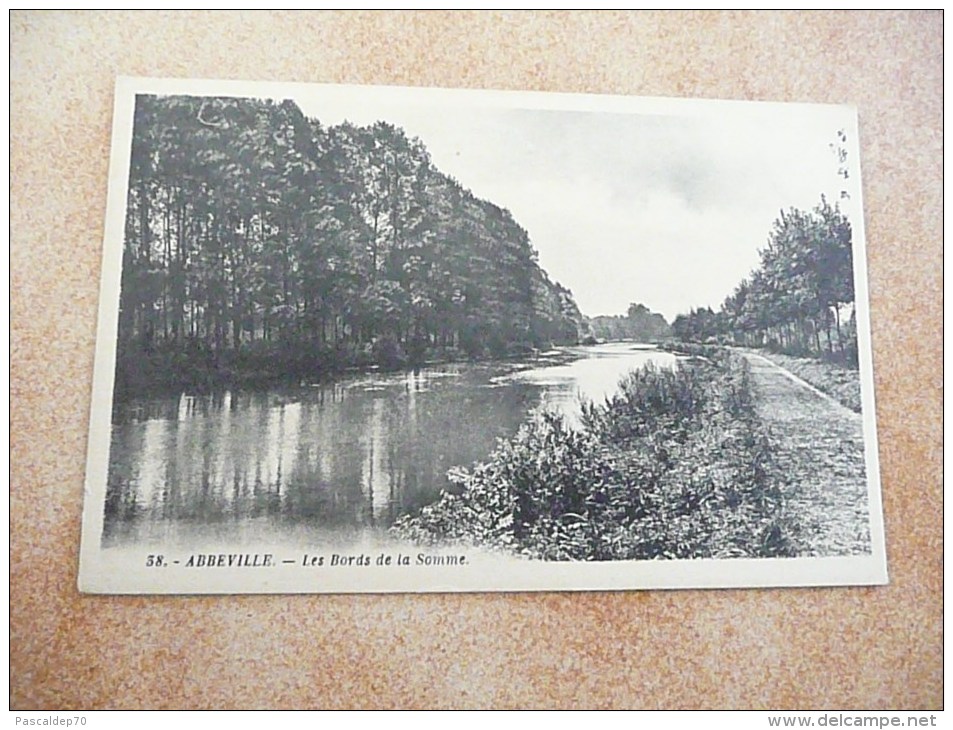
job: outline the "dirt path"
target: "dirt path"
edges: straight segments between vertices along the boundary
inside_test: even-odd
[[[860,415],[846,408],[786,370],[753,353],[741,352],[750,365],[758,413],[770,429],[777,456],[776,476],[784,486],[789,511],[801,524],[808,554],[820,556],[870,553],[870,538],[862,420]]]

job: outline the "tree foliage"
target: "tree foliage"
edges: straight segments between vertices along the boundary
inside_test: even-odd
[[[602,316],[594,317],[588,320],[591,333],[594,338],[601,340],[635,340],[645,342],[656,342],[669,339],[672,335],[671,329],[663,315],[652,311],[644,305],[639,303],[630,303],[626,315]]]
[[[219,97],[138,96],[136,106],[125,226],[117,380],[119,386],[153,382],[183,383],[199,371],[211,384],[230,378],[318,373],[346,365],[395,365],[456,353],[477,357],[504,354],[512,348],[576,342],[582,318],[570,292],[551,280],[539,266],[527,232],[502,208],[478,198],[433,165],[424,144],[391,124],[323,126],[318,120],[307,118],[293,102]]]
[[[782,212],[774,224],[766,246],[760,252],[760,264],[724,301],[720,309],[701,308],[677,317],[673,323],[674,334],[681,340],[700,342],[719,340],[754,346],[764,346],[791,354],[824,355],[856,365],[857,351],[850,223],[836,204],[832,206],[822,197],[821,203],[811,211],[792,209]]]

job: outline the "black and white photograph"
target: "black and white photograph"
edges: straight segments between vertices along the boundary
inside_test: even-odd
[[[510,92],[120,78],[117,83],[81,553],[80,589],[96,593],[181,593],[601,590],[879,584],[887,581],[878,467],[857,117],[847,106]]]

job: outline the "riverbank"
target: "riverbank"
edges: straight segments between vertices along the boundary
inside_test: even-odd
[[[705,353],[670,370],[647,365],[624,378],[615,396],[584,406],[581,428],[570,428],[562,415],[539,413],[512,438],[501,442],[489,459],[470,470],[457,468],[450,475],[460,492],[448,493],[416,514],[399,519],[392,529],[398,537],[425,544],[463,543],[506,550],[534,558],[557,560],[628,560],[792,556],[803,552],[799,525],[785,507],[784,495],[772,477],[772,448],[767,429],[755,407],[748,364],[742,356],[720,348],[707,348]]]
[[[189,524],[214,525],[222,539],[259,528],[268,540],[297,539],[299,527],[320,542],[332,535],[347,536],[346,540],[378,540],[397,518],[439,500],[442,490],[453,489],[446,472],[455,465],[484,461],[502,439],[513,438],[533,410],[541,406],[564,413],[572,424],[580,420],[579,396],[601,402],[627,372],[650,361],[662,366],[674,365],[674,357],[627,344],[560,348],[529,359],[447,364],[397,372],[348,373],[325,383],[296,383],[260,388],[233,388],[206,394],[186,393],[135,398],[118,405],[112,418],[107,516],[112,534],[120,543],[142,529],[165,525],[170,531],[187,530]]]
[[[429,348],[412,356],[383,347],[351,352],[318,347],[303,353],[260,347],[219,353],[199,346],[186,349],[165,349],[158,347],[150,352],[120,353],[117,358],[113,400],[118,403],[141,397],[172,395],[180,393],[207,394],[229,389],[259,389],[286,385],[331,383],[352,376],[364,374],[411,372],[428,367],[457,363],[516,363],[517,367],[570,362],[578,356],[566,345],[540,352],[531,348],[514,351],[509,357],[490,354],[472,356],[454,347]]]
[[[815,358],[798,357],[774,352],[768,349],[732,348],[739,352],[755,354],[770,361],[826,394],[842,405],[857,413],[861,413],[861,391],[859,370],[842,364]],[[660,349],[670,352],[680,358],[694,358],[703,357],[717,346],[685,342],[659,344]]]

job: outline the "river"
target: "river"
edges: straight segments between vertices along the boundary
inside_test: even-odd
[[[559,354],[526,362],[440,364],[412,372],[355,375],[330,383],[202,395],[182,395],[128,401],[114,409],[103,538],[104,546],[264,541],[276,544],[330,544],[381,533],[399,516],[435,500],[449,485],[447,469],[487,458],[498,439],[513,435],[532,410],[544,406],[563,412],[572,423],[578,422],[580,397],[599,400],[614,391],[621,375],[650,361],[670,367],[675,357],[648,345],[613,343],[562,349]]]

